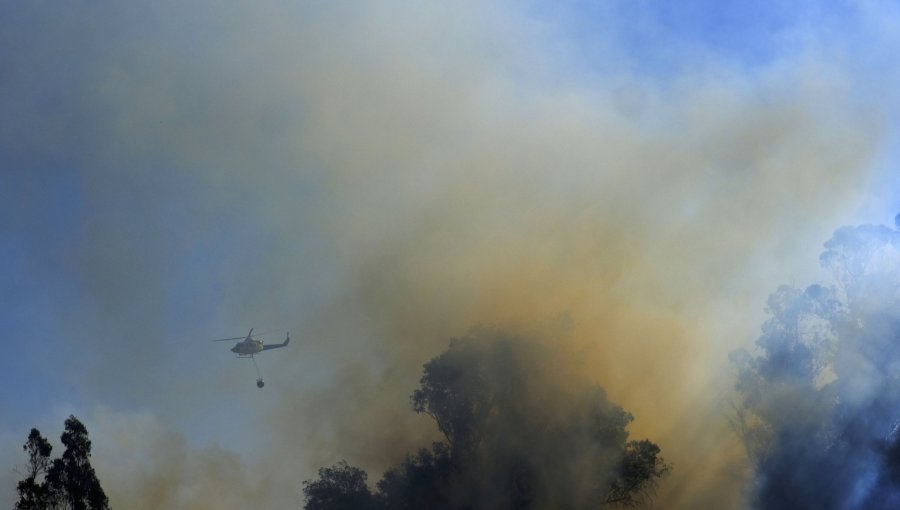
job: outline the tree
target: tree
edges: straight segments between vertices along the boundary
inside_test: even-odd
[[[60,440],[66,448],[61,458],[55,459],[47,474],[47,479],[51,492],[63,506],[75,510],[108,510],[108,500],[90,463],[91,445],[86,428],[76,417],[70,416],[65,422],[65,428]]]
[[[664,476],[670,469],[663,461],[659,455],[661,451],[657,445],[648,440],[640,440],[627,443],[625,454],[619,467],[618,475],[611,484],[603,504],[632,507],[649,501],[657,480]]]
[[[584,509],[605,506],[633,506],[653,498],[656,482],[671,469],[660,455],[660,448],[649,440],[629,441],[627,427],[634,417],[608,400],[602,388],[570,373],[554,373],[546,367],[555,353],[541,344],[493,330],[477,329],[466,337],[452,341],[448,350],[425,364],[420,386],[409,399],[414,410],[433,418],[445,440],[408,457],[398,466],[386,472],[374,497],[385,510],[425,508],[438,510],[521,509],[565,508]],[[313,506],[308,493],[306,509],[344,508],[339,506]],[[332,474],[320,471],[320,480],[306,485],[326,483]]]
[[[605,504],[631,506],[652,496],[656,481],[671,469],[659,455],[659,447],[649,441],[628,441],[627,425],[633,420],[632,415],[608,400],[602,388],[572,374],[549,374],[545,361],[555,354],[541,344],[492,330],[476,329],[467,337],[452,341],[448,350],[425,365],[419,389],[412,394],[411,403],[416,411],[432,417],[447,440],[453,464],[460,470],[477,474],[465,483],[464,493],[473,495],[472,508],[543,508],[547,507],[594,508]]]
[[[377,502],[371,493],[366,483],[367,475],[362,469],[350,466],[344,460],[335,466],[328,468],[320,468],[318,472],[319,476],[317,480],[303,482],[303,490],[306,503],[304,507],[308,510],[364,510],[377,508]]]
[[[109,510],[108,500],[90,463],[91,445],[86,428],[76,417],[70,416],[65,422],[65,428],[60,440],[65,448],[62,458],[50,460],[49,456],[52,448],[36,429],[32,429],[24,449],[29,455],[29,472],[25,479],[18,484],[20,499],[16,506],[16,510],[36,509],[95,510]],[[37,478],[43,474],[43,481],[39,484]]]
[[[52,447],[36,428],[32,428],[27,441],[23,446],[23,450],[28,454],[28,460],[25,479],[18,483],[17,488],[19,499],[15,506],[15,510],[36,510],[44,508],[48,505],[48,497],[46,488],[43,484],[38,482],[47,472],[51,464],[50,456]]]
[[[388,471],[378,483],[378,496],[385,508],[399,510],[413,510],[425,508],[439,510],[454,508],[454,498],[451,492],[456,471],[453,466],[453,462],[446,444],[438,442],[433,445],[431,450],[422,448],[415,456],[408,455],[400,465]]]
[[[900,308],[900,232],[885,226],[840,227],[826,244],[819,262],[834,275],[834,282],[809,285],[804,289],[781,285],[767,300],[768,318],[762,326],[755,351],[740,350],[731,355],[738,372],[736,387],[740,400],[734,422],[743,439],[756,472],[751,502],[756,508],[879,509],[900,508]]]

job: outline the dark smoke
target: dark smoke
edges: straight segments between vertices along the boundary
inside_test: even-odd
[[[755,355],[741,350],[731,355],[739,371],[737,386],[741,400],[735,420],[757,472],[751,503],[757,508],[877,509],[900,508],[900,249],[900,232],[885,226],[865,225],[839,228],[826,244],[819,262],[835,276],[831,283],[811,285],[804,290],[784,285],[768,298],[769,319],[763,324]]]
[[[398,466],[385,473],[374,494],[368,490],[365,472],[344,463],[319,470],[319,479],[304,483],[307,510],[355,508],[504,509],[596,508],[607,505],[635,506],[651,500],[658,480],[671,469],[660,456],[660,448],[649,440],[629,441],[627,427],[634,417],[608,400],[603,389],[575,375],[556,372],[552,350],[544,345],[491,330],[477,329],[464,338],[452,340],[448,350],[425,365],[420,385],[410,399],[414,410],[432,417],[445,440],[409,456]]]

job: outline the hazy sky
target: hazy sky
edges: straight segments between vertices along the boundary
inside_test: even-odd
[[[480,324],[543,338],[635,416],[632,435],[656,440],[676,468],[660,487],[660,506],[667,508],[739,507],[747,477],[742,452],[727,423],[733,373],[726,355],[756,338],[767,294],[782,282],[801,284],[824,276],[816,264],[821,245],[840,224],[890,223],[897,212],[900,10],[890,2],[648,2],[644,1],[494,2],[71,2],[11,2],[0,5],[0,319],[6,353],[0,363],[0,505],[12,506],[22,445],[32,425],[56,441],[70,412],[84,421],[94,442],[94,465],[114,508],[287,508],[301,505],[301,481],[343,458],[369,470],[371,478],[436,435],[433,425],[408,407],[424,363],[444,350],[449,340]],[[292,332],[292,346],[258,358],[267,387],[256,389],[254,367],[208,339],[245,334],[249,328]]]

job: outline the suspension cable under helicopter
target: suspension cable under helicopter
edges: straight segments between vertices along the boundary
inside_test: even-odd
[[[264,382],[261,376],[261,374],[255,358],[255,356],[251,355],[250,357],[253,362],[253,364],[255,368],[257,376],[256,384],[258,388],[260,388],[264,387]]]

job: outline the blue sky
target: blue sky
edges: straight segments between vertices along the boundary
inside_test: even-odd
[[[117,441],[96,463],[109,477],[114,507],[131,506],[148,474],[164,472],[173,459],[149,456],[143,472],[127,462],[128,450],[146,453],[160,445],[181,444],[198,459],[164,501],[185,506],[187,486],[202,492],[227,481],[266,508],[297,500],[296,484],[319,465],[347,457],[377,471],[394,458],[369,446],[390,428],[411,443],[434,434],[404,407],[422,364],[475,323],[534,332],[565,312],[581,325],[575,335],[606,358],[620,352],[626,365],[648,349],[631,326],[698,314],[698,326],[685,325],[683,371],[712,365],[671,390],[672,407],[685,416],[656,428],[640,421],[655,405],[628,392],[629,375],[599,371],[597,378],[651,433],[691,426],[696,403],[721,398],[702,389],[727,370],[727,350],[753,341],[766,293],[786,280],[816,276],[817,251],[834,227],[851,222],[892,222],[896,209],[896,48],[900,13],[888,3],[576,2],[562,3],[395,3],[264,5],[87,2],[10,4],[0,7],[0,283],[5,299],[0,321],[9,349],[0,364],[0,438],[14,437],[13,445],[0,445],[0,501],[12,501],[17,449],[32,425],[55,438],[68,411],[83,417],[101,450],[104,436]],[[248,328],[290,330],[297,345],[261,358],[266,391],[254,388],[252,367],[206,339],[244,334]],[[676,506],[734,502],[740,483],[723,484],[713,476],[686,481],[675,476]],[[275,473],[216,482],[203,477],[203,463],[226,456],[250,472],[266,463]],[[713,453],[674,452],[687,467]],[[727,343],[711,337],[735,327]],[[134,426],[150,439],[127,439]],[[617,330],[630,341],[605,340]]]

